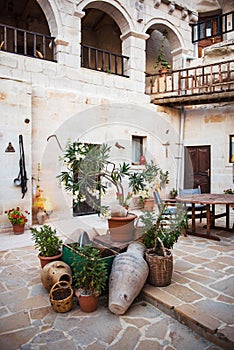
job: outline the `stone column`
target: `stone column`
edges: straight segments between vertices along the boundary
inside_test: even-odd
[[[146,41],[149,37],[149,35],[141,33],[134,32],[130,32],[126,33],[121,36],[122,44],[122,54],[129,57],[127,66],[127,70],[125,74],[129,75],[131,79],[135,81],[137,91],[144,92],[145,86],[145,74],[146,56],[145,51],[146,45]]]

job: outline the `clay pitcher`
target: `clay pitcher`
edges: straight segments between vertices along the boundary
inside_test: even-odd
[[[68,282],[72,285],[72,274],[70,266],[65,263],[61,261],[55,261],[49,263],[45,265],[41,271],[41,279],[42,283],[46,290],[50,291],[53,285],[58,282],[64,281]]]
[[[117,255],[114,260],[113,263],[109,281],[109,309],[112,313],[121,315],[125,313],[134,300],[138,295],[141,291],[146,281],[148,276],[149,270],[147,262],[143,258],[145,247],[142,243],[134,242],[129,245],[127,252]]]

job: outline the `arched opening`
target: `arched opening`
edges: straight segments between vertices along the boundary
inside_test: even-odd
[[[1,50],[27,56],[36,57],[42,59],[53,60],[54,56],[54,38],[51,36],[48,24],[44,13],[36,0],[0,0],[0,42]]]
[[[102,71],[108,73],[126,76],[126,64],[128,57],[122,55],[122,42],[120,38],[121,34],[121,31],[115,19],[106,12],[98,8],[94,8],[91,2],[84,10],[86,15],[82,18],[81,25],[82,30],[81,35],[82,57],[82,67]]]
[[[147,34],[151,35],[150,36],[146,43],[146,72],[150,74],[156,73],[164,66],[169,69],[173,66],[171,50],[172,51],[170,43],[168,39],[168,33],[167,29],[163,27],[157,28],[152,28],[148,29]]]

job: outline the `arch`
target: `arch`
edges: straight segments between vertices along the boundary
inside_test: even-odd
[[[172,51],[176,50],[180,47],[182,50],[185,49],[184,41],[182,36],[178,29],[172,23],[167,20],[160,18],[154,18],[145,24],[145,33],[150,29],[154,30],[155,29],[161,32],[162,32],[167,29],[167,37],[170,43]]]
[[[131,17],[127,10],[122,5],[117,2],[113,0],[106,1],[98,0],[83,0],[77,5],[77,9],[75,10],[80,13],[84,12],[85,8],[93,8],[101,10],[109,15],[117,24],[122,34],[134,30]]]
[[[47,20],[48,25],[50,30],[51,36],[57,37],[60,33],[59,34],[59,29],[63,27],[62,26],[60,14],[54,2],[50,2],[47,0],[36,0],[39,5],[44,13]]]

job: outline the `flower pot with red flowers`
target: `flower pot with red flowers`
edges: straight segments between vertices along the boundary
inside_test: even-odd
[[[8,218],[12,225],[14,234],[19,235],[17,234],[22,234],[24,233],[25,225],[28,220],[25,215],[29,215],[29,213],[26,209],[24,212],[19,209],[21,208],[17,207],[4,212],[8,215]]]
[[[56,229],[53,230],[49,225],[43,225],[40,229],[34,228],[30,228],[32,235],[32,237],[35,243],[35,248],[39,249],[39,254],[38,256],[40,260],[42,269],[47,263],[54,261],[61,260],[62,256],[61,246],[62,248],[62,242],[57,235]]]

